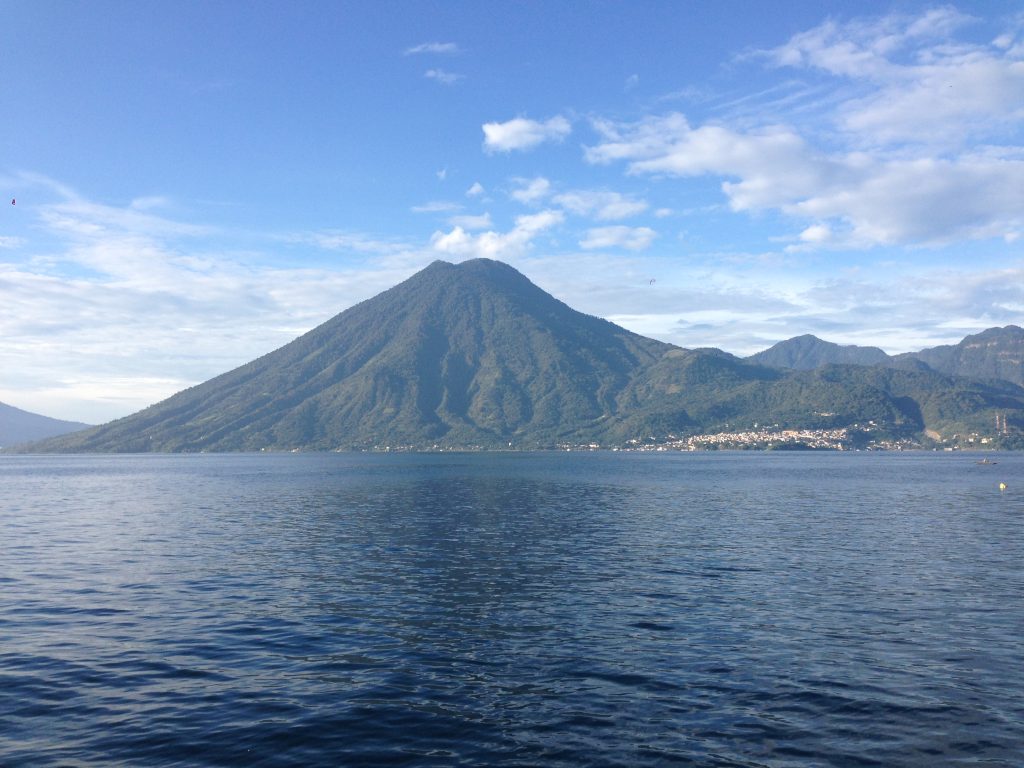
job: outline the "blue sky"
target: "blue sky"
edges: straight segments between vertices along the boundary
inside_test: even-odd
[[[452,2],[32,2],[0,1],[0,39],[5,61],[0,101],[0,401],[47,415],[98,423],[136,410],[274,349],[344,309],[385,289],[439,258],[455,262],[481,255],[506,261],[573,307],[684,347],[715,346],[743,356],[800,333],[900,352],[957,341],[971,332],[1024,320],[1024,14],[1017,3],[642,2],[544,3]]]

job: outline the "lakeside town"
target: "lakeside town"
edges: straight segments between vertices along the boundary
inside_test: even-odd
[[[874,450],[903,450],[923,447],[920,443],[908,438],[868,438],[864,429],[837,428],[833,429],[781,429],[776,426],[763,428],[755,427],[749,430],[692,435],[681,437],[670,436],[665,440],[660,441],[632,439],[624,450],[687,451],[718,450],[835,450],[839,451],[859,449]]]
[[[751,429],[680,436],[670,434],[662,437],[650,436],[630,439],[623,445],[609,445],[596,442],[579,443],[561,442],[547,448],[564,451],[663,452],[685,452],[726,450],[839,451],[899,451],[916,450],[939,451],[983,451],[1003,449],[1007,447],[1001,440],[1008,432],[985,435],[980,433],[956,434],[946,437],[930,430],[925,433],[923,440],[917,437],[896,437],[873,421],[841,428],[821,429],[781,428],[778,424],[767,426],[753,425]],[[481,445],[457,447],[435,444],[429,447],[409,445],[376,445],[368,449],[372,452],[440,452],[483,451],[492,450]],[[531,450],[510,442],[507,450]]]
[[[857,450],[880,451],[928,450],[956,451],[963,450],[994,450],[1000,447],[999,437],[1008,435],[1005,425],[997,429],[996,435],[984,435],[980,433],[954,434],[945,438],[931,430],[925,433],[926,441],[909,437],[893,437],[873,421],[848,427],[828,429],[785,429],[776,424],[769,427],[755,425],[750,429],[681,436],[669,435],[664,438],[635,438],[628,441],[626,446],[611,449],[622,451],[695,451],[722,450],[827,450],[842,451]],[[585,446],[559,446],[568,449],[600,450],[598,443]]]

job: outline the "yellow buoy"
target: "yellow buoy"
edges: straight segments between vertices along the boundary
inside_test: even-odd
[[[1008,486],[1004,483],[1002,481],[999,485],[1000,492],[1001,491],[1005,491],[1007,487]]]

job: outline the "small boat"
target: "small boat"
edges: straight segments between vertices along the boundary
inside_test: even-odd
[[[974,462],[979,465],[994,465],[998,463],[987,458]]]

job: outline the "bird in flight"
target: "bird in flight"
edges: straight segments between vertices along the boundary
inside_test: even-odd
[[[11,203],[13,205],[17,204],[16,203],[16,199],[14,198],[12,198]]]

